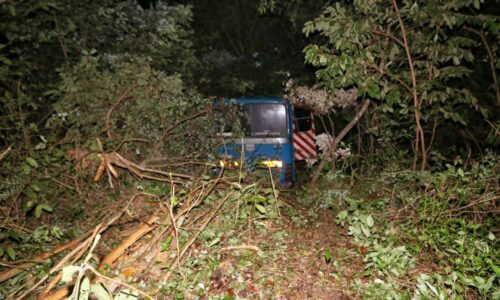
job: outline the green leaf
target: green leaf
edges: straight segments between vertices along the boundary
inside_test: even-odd
[[[346,210],[342,210],[344,211],[340,211],[337,215],[337,218],[341,219],[345,219],[348,215],[348,211]]]
[[[36,160],[30,157],[28,157],[25,159],[28,164],[32,167],[34,168],[38,168],[38,164]]]
[[[371,235],[370,230],[363,225],[360,226],[363,233],[366,237],[370,237]]]
[[[174,208],[178,203],[178,197],[174,195],[175,196],[171,196],[170,200],[171,204],[171,207]]]
[[[21,237],[18,232],[17,232],[13,230],[9,230],[7,233],[8,237],[17,241],[17,242],[21,242]]]
[[[209,243],[208,247],[212,247],[216,245],[220,242],[220,236],[218,236]]]
[[[400,49],[399,49],[398,45],[393,45],[389,53],[389,58],[390,60],[394,60],[399,53],[400,53]]]
[[[80,300],[88,300],[90,293],[90,281],[87,276],[85,276],[82,281],[81,284],[79,294],[77,299]]]
[[[255,207],[260,213],[265,214],[266,214],[267,211],[265,207],[259,204],[255,204]]]
[[[12,16],[16,16],[16,10],[14,5],[8,5],[9,12],[11,15]]]
[[[31,185],[31,189],[32,189],[36,192],[40,192],[41,189],[40,188],[37,184],[33,184]]]
[[[242,186],[238,183],[236,182],[232,182],[231,184],[233,188],[235,188],[237,190],[242,190]]]
[[[163,242],[161,246],[161,250],[162,252],[165,251],[169,250],[170,245],[173,238],[171,235],[169,236],[168,236],[164,242]]]
[[[27,163],[23,163],[21,166],[22,173],[25,175],[29,175],[31,172],[31,168]]]
[[[480,0],[474,0],[474,8],[479,9],[480,9]]]
[[[12,61],[6,57],[4,56],[0,56],[0,62],[4,63],[6,65],[12,65]]]
[[[370,228],[374,226],[374,221],[372,216],[370,215],[368,215],[366,222],[366,223]]]
[[[7,247],[6,251],[8,256],[10,260],[15,260],[16,256],[16,254],[15,250],[11,247]]]
[[[46,203],[42,203],[44,204],[40,204],[42,210],[43,209],[44,211],[51,212],[53,211],[52,207],[48,204]]]
[[[34,214],[37,219],[39,219],[41,217],[42,209],[43,209],[42,204],[38,204],[35,209]]]
[[[325,254],[325,260],[327,264],[330,263],[332,257],[331,252],[331,250],[330,249],[326,249]]]
[[[439,294],[436,288],[428,282],[426,281],[423,282],[431,289],[431,291],[437,296],[439,296]]]
[[[108,291],[104,288],[102,284],[98,283],[100,284],[91,284],[91,293],[99,300],[112,300],[112,298]]]
[[[492,264],[491,267],[492,269],[499,278],[500,276],[500,267],[494,264]]]
[[[74,274],[80,270],[81,269],[80,266],[70,265],[71,266],[67,266],[62,269],[62,273],[61,282],[63,283],[67,283],[71,281],[72,281]]]
[[[23,205],[23,210],[26,212],[32,209],[34,206],[36,202],[33,200],[30,200],[26,201]]]

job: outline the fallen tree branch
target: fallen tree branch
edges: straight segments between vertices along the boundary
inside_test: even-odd
[[[206,197],[213,191],[215,187],[219,182],[221,178],[222,174],[217,178],[215,179],[192,188],[192,190],[189,194],[186,202],[174,216],[174,222],[176,222],[183,216],[187,214],[194,208],[201,204]],[[157,234],[155,238],[151,241],[147,251],[151,252],[151,257],[155,257],[160,250],[160,248],[153,249],[153,245],[155,245],[162,237],[169,236],[173,230],[172,226],[168,226]],[[147,264],[142,273],[141,277],[145,275],[151,268],[152,264],[154,263],[154,259],[151,259]],[[197,198],[194,202],[190,201],[194,193],[201,189]],[[211,183],[213,184],[205,192],[205,186]]]
[[[185,182],[171,179],[173,177],[187,179],[192,180],[194,176],[183,174],[163,171],[149,168],[141,166],[126,159],[116,152],[109,153],[100,153],[98,156],[101,161],[99,166],[96,171],[94,178],[94,181],[99,181],[103,174],[105,170],[108,172],[108,179],[112,180],[110,175],[116,178],[118,177],[118,173],[113,166],[114,165],[127,170],[131,173],[136,177],[140,179],[150,179],[167,182],[178,184],[185,184]],[[167,177],[163,178],[147,174],[147,173],[157,174]]]
[[[154,212],[148,219],[147,221],[138,226],[134,232],[130,235],[117,247],[110,252],[101,262],[98,267],[99,272],[106,266],[113,267],[114,262],[124,253],[127,248],[128,248],[144,235],[154,229],[154,224],[159,218]]]
[[[16,299],[21,300],[25,298],[31,294],[36,288],[42,284],[48,279],[50,275],[61,270],[66,262],[72,258],[76,253],[77,255],[73,258],[73,262],[78,260],[85,252],[89,248],[101,229],[102,224],[96,225],[96,227],[92,235],[69,253],[62,259],[41,279],[29,289]],[[55,286],[62,276],[62,273],[59,273],[49,284],[49,286],[41,293],[40,299],[43,299],[46,293],[48,293],[52,287],[50,286]],[[118,216],[117,218],[112,220],[113,222],[117,220]]]
[[[361,107],[354,117],[342,130],[334,139],[332,142],[332,147],[330,147],[330,151],[323,157],[332,157],[336,149],[336,145],[343,139],[352,128],[356,125],[367,110],[371,102],[368,98],[363,103]],[[311,181],[310,186],[314,186],[320,175],[324,167],[328,161],[328,159],[322,159],[318,166],[314,172],[313,177]]]
[[[40,262],[40,263],[51,257],[60,253],[66,250],[74,247],[80,243],[91,235],[93,231],[89,231],[77,238],[61,245],[48,252],[42,254],[35,257],[30,260],[38,262],[22,263],[17,265],[13,268],[4,272],[0,273],[0,283],[12,278],[22,272],[26,270],[31,268]]]
[[[172,262],[168,268],[169,270],[163,279],[163,282],[167,282],[173,274],[173,266],[178,264],[187,251],[196,240],[203,230],[207,227],[210,222],[218,213],[218,212],[233,193],[234,192],[229,192],[224,198],[220,200],[213,212],[205,221],[195,234],[187,241],[183,249],[177,257]],[[162,285],[159,285],[157,292],[161,289]]]
[[[64,298],[71,294],[72,290],[72,286],[66,286],[59,289],[55,292],[51,294],[44,297],[43,300],[59,300]]]
[[[138,193],[131,197],[124,209],[123,209],[112,218],[106,222],[98,224],[94,229],[89,231],[77,238],[61,245],[48,252],[41,254],[29,260],[35,262],[23,263],[19,264],[10,269],[0,274],[0,283],[12,278],[22,272],[30,269],[40,263],[42,263],[47,259],[64,251],[69,249],[74,248],[70,253],[65,256],[50,270],[48,274],[35,284],[26,292],[17,299],[22,299],[29,295],[33,290],[48,279],[49,275],[61,270],[65,263],[73,257],[73,262],[79,259],[87,249],[88,242],[93,240],[97,234],[99,234],[103,232],[111,226],[121,217],[131,204],[138,196],[148,194]],[[44,299],[61,299],[59,298],[50,298],[52,295],[41,297]],[[63,292],[57,291],[54,295],[63,295]],[[71,288],[68,288],[69,292],[71,292]],[[48,294],[49,290],[46,291]]]
[[[61,270],[64,266],[67,261],[73,258],[69,265],[73,264],[78,260],[79,260],[92,244],[97,235],[101,232],[102,224],[96,226],[93,234],[83,243],[82,243],[68,254],[62,259],[49,271],[48,275],[52,274]],[[59,282],[62,277],[62,271],[56,277],[52,279],[44,290],[41,294],[39,298],[42,299],[50,292],[55,285]],[[118,220],[118,215],[112,221],[107,224],[112,224]],[[73,256],[76,254],[77,254],[74,258]]]

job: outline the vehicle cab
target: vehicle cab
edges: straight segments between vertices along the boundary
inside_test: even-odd
[[[280,185],[292,184],[295,176],[294,159],[294,151],[292,139],[293,129],[293,112],[291,104],[286,100],[278,98],[243,98],[217,101],[214,106],[222,123],[219,130],[219,136],[224,140],[218,148],[219,163],[220,167],[228,168],[243,167],[247,170],[266,169],[271,168],[273,174],[279,177]],[[240,166],[241,162],[245,165]]]

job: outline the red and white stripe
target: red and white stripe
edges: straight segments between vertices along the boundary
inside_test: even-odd
[[[296,131],[295,126],[295,122],[293,122],[293,134],[292,138],[294,150],[294,156],[295,160],[304,160],[308,158],[312,158],[316,156],[317,152],[315,143],[316,139],[316,133],[314,125],[314,119],[312,119],[311,124],[311,129],[307,131],[301,132]]]

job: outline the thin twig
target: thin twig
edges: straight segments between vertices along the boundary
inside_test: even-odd
[[[412,91],[412,90],[404,81],[397,77],[391,75],[386,72],[385,71],[385,70],[373,64],[370,64],[366,62],[362,61],[363,62],[359,62],[363,65],[377,71],[377,72],[383,76],[385,75],[401,84],[407,91],[411,93]]]
[[[159,151],[161,144],[165,139],[168,134],[174,129],[180,125],[186,122],[197,118],[210,112],[211,108],[207,108],[203,110],[183,118],[179,120],[172,125],[165,129],[157,143],[153,146],[153,151],[151,151],[151,154],[155,154]],[[151,157],[147,157],[143,162],[144,163],[148,161]]]
[[[238,246],[232,246],[224,247],[219,250],[219,253],[222,252],[236,250],[248,250],[256,252],[260,252],[262,251],[258,246],[250,245],[240,245]]]
[[[74,190],[76,189],[71,186],[67,184],[52,177],[50,177],[48,178],[61,186],[71,190],[76,191]]]
[[[125,139],[120,142],[113,150],[112,152],[117,152],[123,145],[124,144],[128,142],[138,142],[145,143],[149,143],[151,142],[147,139],[141,138],[128,138],[130,139]]]
[[[281,214],[279,207],[278,198],[276,192],[276,190],[272,174],[271,168],[268,165],[269,174],[272,186],[273,195],[275,202],[276,207],[278,215],[280,218],[282,217]]]
[[[12,148],[10,145],[9,147],[0,154],[0,161],[1,161],[11,152]]]
[[[171,199],[168,211],[169,211],[169,215],[171,219],[171,225],[173,229],[175,240],[176,238],[176,246],[177,256],[180,256],[180,244],[177,226],[176,221],[174,217],[173,210],[175,203],[174,204],[175,198],[175,184],[171,183]],[[180,268],[179,261],[178,262],[178,268]]]
[[[392,34],[378,31],[377,31],[372,32],[377,35],[385,37],[393,40],[397,43],[402,47],[403,47],[404,49],[405,45],[400,39],[393,35]]]
[[[460,211],[473,206],[487,202],[494,201],[500,199],[500,196],[494,196],[494,197],[481,200],[480,201],[472,202],[467,205],[460,207],[452,209],[445,211],[445,213],[449,213],[457,211]]]
[[[108,111],[105,118],[105,130],[107,134],[108,138],[112,138],[112,134],[110,124],[110,118],[112,113],[123,101],[129,97],[128,94],[132,88],[133,88],[137,85],[134,84],[130,84],[125,90],[113,104]]]

